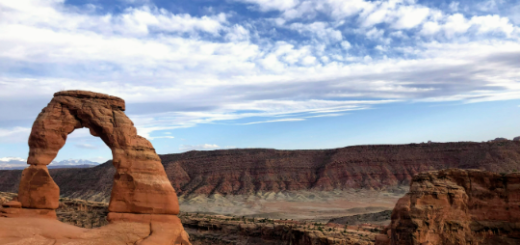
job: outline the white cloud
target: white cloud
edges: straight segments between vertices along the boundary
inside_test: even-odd
[[[475,30],[477,34],[501,33],[507,37],[510,37],[518,28],[511,23],[507,17],[503,17],[496,15],[474,16],[470,19],[465,18],[462,14],[456,13],[448,16],[444,19],[440,19],[435,21],[427,21],[422,27],[421,34],[426,35],[430,35],[435,34],[441,31],[445,34],[446,37],[451,38],[456,37],[454,36],[465,34],[473,29]]]
[[[49,1],[21,0],[19,1],[2,1],[0,4],[3,8],[0,11],[5,17],[2,22],[10,24],[14,26],[21,25],[27,25],[40,28],[50,27],[54,30],[65,31],[80,31],[88,32],[94,30],[104,34],[115,34],[143,36],[148,34],[152,31],[187,32],[202,31],[217,35],[219,31],[223,29],[223,24],[226,23],[226,15],[222,13],[217,15],[211,16],[193,17],[188,14],[173,14],[163,9],[146,5],[136,8],[127,8],[121,15],[91,15],[87,13],[78,12],[73,9],[66,9],[61,1]]]
[[[436,22],[430,21],[423,24],[423,25],[420,33],[424,35],[432,35],[437,33],[441,30],[441,26]]]
[[[176,137],[173,136],[157,136],[153,137],[150,137],[151,140],[162,138],[167,139],[172,139]]]
[[[430,12],[429,8],[424,7],[406,6],[398,9],[397,14],[399,16],[396,21],[391,25],[397,29],[408,29],[413,28],[417,26],[422,23],[429,16]]]
[[[270,11],[274,10],[281,11],[293,8],[300,2],[297,0],[236,0],[238,1],[246,3],[252,3],[258,6],[259,10],[262,11]]]
[[[294,23],[289,26],[290,29],[297,31],[304,34],[309,34],[323,42],[328,43],[326,44],[338,42],[342,40],[342,36],[341,32],[329,26],[329,24],[324,22],[312,22],[314,23],[306,24],[298,23]]]
[[[0,128],[0,142],[3,143],[12,143],[27,142],[29,137],[30,132],[30,128],[22,127],[14,127],[10,128]]]
[[[375,7],[373,3],[368,1],[360,0],[342,1],[344,0],[327,0],[323,1],[328,5],[328,9],[333,17],[338,18],[343,18],[355,15],[362,11],[370,11]]]
[[[318,4],[320,3],[316,4],[316,1],[309,0],[305,1],[304,1],[300,4],[295,7],[289,9],[285,9],[283,12],[282,17],[286,20],[290,20],[299,18],[306,19],[311,19],[315,17],[316,15],[316,11],[322,7]]]
[[[199,145],[181,145],[178,149],[182,152],[196,150],[213,150],[221,148],[216,144],[203,144]]]
[[[26,162],[26,159],[21,158],[17,157],[1,157],[0,160],[0,162],[8,162],[13,161]]]
[[[444,24],[443,28],[445,32],[448,37],[452,37],[453,35],[466,32],[471,26],[471,25],[465,17],[461,14],[456,14],[449,16],[447,19],[446,24]]]
[[[246,41],[250,38],[250,34],[249,30],[245,29],[243,26],[235,24],[232,28],[232,30],[228,32],[227,36],[226,34],[226,39],[232,42],[245,41]]]
[[[350,49],[352,46],[350,43],[351,42],[346,41],[342,41],[341,44],[342,48],[346,50]]]
[[[345,113],[332,113],[328,114],[324,114],[312,116],[306,117],[307,118],[312,118],[327,117],[334,117],[346,115]]]
[[[510,36],[515,29],[516,28],[512,25],[507,17],[501,17],[497,15],[487,15],[485,16],[475,16],[471,18],[470,23],[478,26],[478,33],[498,32],[502,32],[508,36]]]
[[[258,124],[267,123],[284,122],[292,122],[303,121],[306,119],[300,118],[285,118],[283,119],[268,120],[262,121],[256,121],[254,122],[244,123],[241,125],[249,125]]]
[[[383,1],[379,2],[368,2],[360,16],[361,25],[366,28],[368,28],[381,23],[388,23],[393,29],[410,29],[420,25],[422,23],[434,12],[430,8],[419,5],[413,2],[401,1]]]
[[[131,8],[126,10],[126,13],[120,16],[113,16],[109,15],[104,17],[106,22],[110,22],[114,23],[114,31],[125,33],[140,35],[146,35],[152,30],[159,31],[180,32],[187,33],[185,32],[201,31],[210,33],[214,35],[218,35],[218,32],[224,28],[222,24],[226,22],[226,15],[222,13],[214,16],[193,17],[188,14],[173,14],[163,9],[151,8],[147,6],[144,6],[140,8]]]
[[[379,39],[383,37],[385,31],[381,29],[378,29],[374,27],[366,32],[366,34],[367,38],[372,39]]]

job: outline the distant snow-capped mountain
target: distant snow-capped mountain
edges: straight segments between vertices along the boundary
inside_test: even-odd
[[[84,164],[91,165],[99,165],[99,163],[83,159],[66,159],[68,160],[57,161],[59,162],[53,161],[52,164],[59,165],[86,165]]]
[[[68,159],[66,160],[58,161],[54,161],[49,165],[49,169],[62,168],[84,168],[93,167],[99,165],[99,163],[83,159]],[[2,157],[0,160],[0,170],[10,170],[23,169],[28,166],[27,164],[27,160],[22,158],[16,157]]]

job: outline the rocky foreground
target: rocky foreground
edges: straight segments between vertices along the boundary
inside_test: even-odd
[[[301,222],[285,219],[281,220],[250,218],[242,216],[232,216],[189,213],[184,212],[178,215],[189,235],[191,243],[195,245],[202,244],[227,244],[231,245],[240,244],[269,244],[273,245],[292,244],[299,244],[303,245],[314,244],[318,245],[339,244],[347,245],[351,244],[366,245],[373,244],[377,235],[384,227],[375,225],[354,225],[326,224],[314,222]],[[90,231],[89,239],[104,239],[100,236],[98,237],[94,234],[102,234],[102,230],[110,226],[107,220],[108,204],[67,198],[60,198],[59,207],[56,211],[58,220],[64,223],[83,228],[95,228],[91,230],[77,230],[66,228],[74,233],[84,233]],[[56,222],[38,219],[32,219],[39,225],[47,224],[58,228],[66,226]],[[0,192],[0,205],[11,200],[17,194]],[[12,221],[26,223],[29,221],[16,219],[8,219]],[[133,239],[132,236],[140,236],[129,231],[129,240]],[[119,230],[109,230],[117,235]],[[0,228],[2,225],[2,218],[0,218]],[[49,243],[54,239],[48,239]]]

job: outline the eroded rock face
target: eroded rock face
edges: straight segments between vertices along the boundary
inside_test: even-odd
[[[443,244],[520,244],[520,173],[500,174],[476,170],[470,170],[448,169],[446,170],[427,172],[416,175],[412,181],[409,193],[399,200],[393,211],[391,225],[377,239],[376,244],[384,245],[426,244],[430,245]]]
[[[63,91],[54,94],[54,97],[38,116],[33,125],[29,140],[30,150],[28,160],[29,167],[23,171],[19,187],[18,200],[3,204],[4,208],[0,210],[0,217],[21,218],[33,218],[37,217],[56,219],[55,210],[59,204],[59,188],[50,175],[47,167],[57,155],[59,150],[64,146],[68,135],[78,128],[87,127],[92,135],[101,138],[112,151],[113,157],[113,164],[116,170],[113,182],[112,192],[109,206],[111,227],[121,227],[129,223],[147,223],[146,229],[152,229],[154,234],[143,240],[138,244],[188,244],[184,230],[175,215],[179,213],[179,206],[176,193],[166,175],[160,159],[149,141],[139,136],[131,120],[124,114],[125,104],[122,99],[107,95],[84,91]],[[183,237],[171,236],[172,229]]]

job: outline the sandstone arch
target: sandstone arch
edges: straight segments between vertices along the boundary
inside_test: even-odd
[[[110,238],[116,244],[190,244],[187,236],[178,217],[179,209],[177,196],[151,143],[143,137],[138,136],[131,120],[124,114],[125,102],[120,98],[98,93],[74,90],[58,92],[38,116],[33,125],[29,140],[29,148],[28,167],[22,172],[17,199],[5,204],[0,209],[0,218],[37,218],[31,222],[46,224],[52,227],[61,227],[59,232],[45,230],[46,225],[36,225],[44,237],[57,241],[63,239],[74,244],[105,244]],[[108,219],[111,225],[95,230],[86,230],[60,223],[56,219],[43,222],[41,218],[56,218],[55,210],[59,205],[59,188],[50,176],[47,166],[56,156],[65,143],[68,135],[78,128],[87,127],[93,136],[100,137],[112,151],[114,165],[116,169],[110,201]],[[8,237],[13,232],[18,232],[19,227],[6,226],[2,229],[13,229],[6,233]],[[113,235],[107,239],[107,234]]]
[[[59,189],[50,176],[47,167],[56,156],[65,143],[68,135],[78,128],[84,127],[89,128],[91,134],[101,138],[112,151],[113,157],[113,163],[116,169],[109,209],[112,217],[120,217],[115,213],[152,214],[178,214],[179,208],[177,197],[175,192],[169,181],[159,158],[150,142],[144,138],[137,135],[136,129],[130,119],[124,114],[125,102],[120,98],[103,94],[84,91],[62,91],[55,94],[51,101],[38,116],[33,125],[29,140],[30,150],[28,160],[29,167],[23,171],[19,190],[18,200],[23,208],[54,210],[58,207]]]

